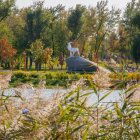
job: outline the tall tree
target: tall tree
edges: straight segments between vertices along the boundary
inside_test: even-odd
[[[0,22],[3,20],[10,14],[11,10],[13,7],[15,3],[15,0],[0,0]]]
[[[36,70],[41,70],[41,65],[43,61],[43,56],[44,58],[43,53],[44,49],[44,45],[41,40],[37,40],[31,44],[30,53],[31,51],[32,56],[36,66]]]
[[[96,12],[96,16],[97,20],[96,24],[95,39],[95,43],[91,48],[91,53],[93,53],[93,49],[95,54],[94,57],[95,55],[98,59],[98,53],[106,37],[110,34],[113,29],[117,24],[120,18],[120,11],[119,9],[115,10],[113,7],[110,11],[107,6],[108,5],[108,1],[107,0],[105,1],[101,1],[97,3]],[[92,57],[92,54],[91,55]]]
[[[135,28],[136,33],[135,31],[135,36],[133,36],[133,38],[132,43],[133,41],[132,46],[132,55],[135,62],[137,66],[138,69],[138,65],[140,62],[140,11],[138,11],[132,19],[132,21],[131,21],[133,25],[136,29]]]
[[[28,44],[26,45],[29,45],[37,39],[41,39],[41,35],[48,23],[48,20],[46,16],[46,11],[43,7],[43,2],[39,2],[41,1],[34,3],[34,5],[29,8],[28,8],[26,12],[27,12],[26,19],[25,18],[26,24],[25,29],[27,36],[28,40],[27,41]]]
[[[0,42],[0,60],[2,65],[6,68],[11,68],[12,65],[13,67],[13,59],[16,54],[16,51],[13,47],[8,41],[8,40],[4,38],[5,39],[1,39]]]
[[[45,8],[43,6],[44,2],[38,1],[40,2],[35,2],[32,6],[26,9],[25,27],[24,30],[25,30],[26,40],[25,39],[26,43],[26,48],[29,48],[32,43],[36,41],[34,40],[41,39],[42,37],[42,35],[45,30],[46,26],[47,28],[48,22],[47,13]],[[32,67],[32,57],[30,52],[28,51],[26,51],[27,55],[30,59],[30,70]]]
[[[55,41],[55,36],[59,30],[57,32],[56,29],[59,25],[58,24],[60,20],[62,12],[64,11],[64,7],[61,5],[56,5],[58,6],[49,9],[50,13],[49,27],[48,31],[50,32],[48,32],[50,35],[49,34],[50,46],[53,50],[53,58],[56,54],[56,50]]]
[[[135,35],[135,37],[133,38],[132,51],[132,56],[134,60],[135,64],[136,62],[136,66],[138,69],[138,65],[140,62],[140,34],[139,34]]]
[[[76,5],[76,8],[71,10],[70,9],[70,14],[68,18],[68,27],[69,29],[72,33],[72,37],[70,37],[74,40],[76,39],[81,35],[79,34],[83,23],[82,22],[81,18],[83,14],[84,10],[85,12],[85,7],[80,5]]]

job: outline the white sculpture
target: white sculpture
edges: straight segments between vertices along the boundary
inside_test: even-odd
[[[67,47],[70,52],[70,57],[73,57],[75,55],[76,51],[80,57],[80,55],[79,48],[72,48],[71,44],[73,43],[71,42],[69,42],[67,46]]]

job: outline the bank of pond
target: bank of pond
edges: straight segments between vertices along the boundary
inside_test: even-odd
[[[83,79],[84,83],[85,86],[89,86],[89,88],[94,81],[94,73],[92,74],[88,74],[72,73],[68,73],[65,71],[37,71],[13,71],[10,83],[10,87],[15,87],[19,86],[23,84],[29,84],[33,86],[34,87],[42,87],[46,88],[59,87],[67,88],[71,86],[73,84],[81,79]],[[140,76],[139,72],[135,72],[131,73],[127,72],[124,72],[120,73],[111,73],[107,76],[109,76],[111,85],[116,85],[116,83],[120,83],[125,82],[126,84],[128,83],[132,85],[138,83],[139,83],[140,77]],[[100,74],[99,77],[102,76],[102,74]],[[110,86],[113,87],[115,86]],[[105,80],[104,78],[103,80]]]

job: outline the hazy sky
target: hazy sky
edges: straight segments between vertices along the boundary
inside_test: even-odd
[[[76,4],[80,4],[88,6],[90,5],[92,6],[96,6],[97,1],[100,1],[98,0],[45,0],[45,5],[46,7],[55,6],[59,4],[61,4],[65,6],[67,7],[65,8],[74,7],[75,7]],[[109,5],[108,6],[110,7],[115,6],[117,8],[124,9],[127,3],[131,1],[132,0],[107,0],[109,1]],[[36,1],[38,0],[17,0],[16,4],[19,8],[26,7],[32,4],[34,2],[32,1]]]

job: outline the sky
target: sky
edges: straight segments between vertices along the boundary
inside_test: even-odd
[[[97,6],[96,5],[99,0],[45,0],[45,6],[47,7],[51,7],[51,6],[53,7],[59,4],[63,4],[62,5],[67,7],[65,8],[75,7],[76,4],[80,4],[84,5],[89,6],[89,5],[95,7],[93,6]],[[127,3],[131,1],[132,0],[108,0],[109,2],[108,6],[109,6],[110,9],[113,5],[116,8],[122,9],[123,10],[126,6]],[[16,0],[16,5],[20,8],[26,7],[30,6],[33,2],[34,1],[38,1],[36,0]]]

